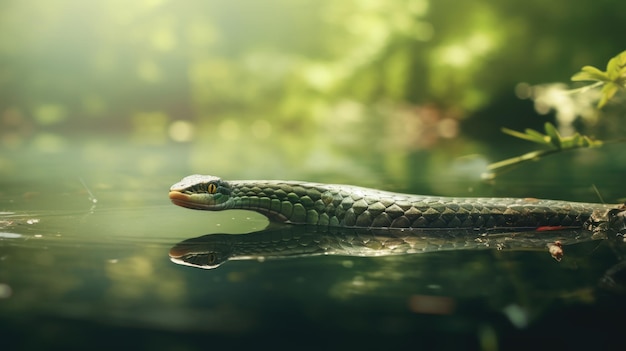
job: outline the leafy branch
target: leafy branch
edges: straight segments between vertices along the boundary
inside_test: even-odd
[[[537,150],[515,157],[493,163],[487,166],[487,172],[483,174],[483,179],[493,179],[498,175],[528,161],[536,161],[548,155],[570,150],[582,148],[601,147],[605,142],[598,140],[594,140],[587,136],[576,133],[571,136],[563,137],[552,123],[546,122],[544,126],[545,134],[530,128],[525,129],[524,133],[506,128],[502,128],[502,132],[511,136],[539,144],[547,147],[547,149]]]
[[[601,91],[601,97],[598,103],[597,108],[599,109],[605,106],[608,101],[616,94],[618,90],[626,88],[626,51],[624,51],[612,58],[611,58],[607,64],[606,71],[602,71],[596,67],[590,66],[584,66],[581,71],[575,74],[571,78],[572,81],[594,81],[596,82],[584,88],[600,86],[604,85]]]
[[[487,166],[487,172],[482,175],[484,179],[494,179],[497,175],[529,161],[536,161],[546,156],[570,150],[584,148],[599,147],[607,143],[600,140],[595,140],[579,133],[570,136],[562,137],[553,123],[547,122],[544,126],[544,133],[531,129],[526,129],[521,132],[502,127],[502,132],[511,136],[539,144],[548,148],[541,150],[537,150],[515,157],[496,162]],[[572,93],[578,93],[602,86],[600,97],[597,107],[599,109],[603,108],[609,100],[613,98],[619,89],[626,89],[626,50],[607,61],[606,72],[592,66],[585,66],[577,73],[572,76],[572,81],[591,81],[595,82],[583,87],[568,91]]]

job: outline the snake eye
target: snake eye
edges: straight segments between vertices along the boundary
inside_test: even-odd
[[[217,191],[217,186],[213,183],[209,183],[207,187],[207,189],[208,193],[213,194]]]
[[[211,252],[207,254],[207,262],[209,265],[213,265],[216,261],[217,260],[217,256],[216,254]]]

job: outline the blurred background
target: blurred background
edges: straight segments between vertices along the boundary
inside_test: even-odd
[[[599,348],[620,336],[621,325],[612,321],[625,314],[623,294],[610,299],[598,282],[620,270],[607,270],[625,256],[603,242],[565,248],[565,258],[558,264],[545,250],[517,252],[512,250],[454,251],[380,258],[323,257],[264,262],[248,261],[231,262],[211,272],[170,263],[167,251],[180,241],[206,234],[252,232],[268,225],[264,216],[244,211],[209,212],[185,210],[171,204],[166,196],[169,186],[191,173],[212,174],[228,179],[286,179],[351,184],[402,192],[455,196],[497,196],[538,197],[612,203],[625,196],[626,153],[621,143],[563,153],[520,166],[487,182],[481,177],[488,165],[541,147],[502,133],[501,128],[542,130],[545,122],[554,123],[565,137],[577,131],[601,140],[622,139],[625,133],[623,92],[600,111],[595,106],[599,93],[567,94],[571,76],[587,64],[604,70],[608,60],[624,50],[626,2],[605,0],[553,1],[474,0],[265,0],[259,1],[173,0],[0,0],[0,329],[25,349],[112,349],[124,345],[135,348],[194,350],[217,344],[205,331],[240,343],[244,335],[256,346],[294,339],[329,343],[319,335],[340,335],[350,347],[393,341],[399,346],[441,344],[452,350],[471,348],[494,350],[500,345],[547,345],[532,338],[539,336],[562,348]],[[421,314],[412,307],[421,296],[437,296],[457,307],[446,315]]]
[[[298,179],[356,183],[360,185],[450,194],[468,191],[464,181],[477,182],[486,164],[533,150],[535,146],[500,133],[500,127],[541,129],[544,121],[554,121],[560,108],[567,116],[560,128],[570,135],[574,128],[602,139],[622,135],[624,130],[606,112],[599,119],[591,104],[558,95],[543,87],[544,102],[537,104],[537,85],[569,81],[571,75],[587,64],[603,68],[607,60],[623,50],[623,33],[617,29],[626,12],[626,4],[613,1],[549,2],[530,0],[521,5],[516,1],[346,0],[185,1],[181,2],[163,0],[103,1],[52,0],[47,2],[2,0],[0,10],[0,176],[21,175],[23,166],[10,154],[27,148],[48,158],[71,150],[76,165],[98,161],[98,165],[153,177],[176,167],[176,174],[187,172],[216,174],[224,177]],[[555,168],[543,161],[540,176],[544,184],[584,162],[593,164],[604,151],[581,153]],[[520,182],[528,182],[537,172],[532,167],[520,173]],[[580,176],[587,185],[594,182],[584,170]],[[148,151],[160,149],[178,149],[178,154]],[[461,187],[450,186],[449,181],[462,182]],[[144,149],[132,158],[135,149]]]

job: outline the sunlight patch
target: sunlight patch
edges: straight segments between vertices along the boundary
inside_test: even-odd
[[[171,139],[177,142],[188,142],[192,140],[194,135],[193,134],[193,124],[188,121],[178,120],[171,123],[168,129],[168,133]]]

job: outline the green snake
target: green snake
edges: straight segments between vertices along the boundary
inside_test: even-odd
[[[505,228],[540,230],[576,228],[598,231],[608,226],[621,230],[624,226],[624,205],[574,202],[528,198],[494,198],[448,197],[402,194],[354,186],[291,181],[265,180],[239,180],[227,181],[215,176],[203,175],[192,175],[184,178],[170,188],[169,197],[174,204],[191,209],[215,211],[234,209],[241,209],[259,212],[274,222],[325,227],[358,228],[396,228],[415,229],[438,228],[464,228],[488,230]]]
[[[229,260],[279,258],[322,255],[381,256],[448,250],[496,248],[501,249],[550,249],[551,255],[560,260],[561,245],[608,237],[606,233],[613,232],[623,236],[626,226],[626,206],[617,204],[613,205],[527,198],[459,198],[401,194],[353,186],[292,181],[248,180],[226,181],[214,176],[194,175],[184,178],[170,188],[169,197],[174,204],[192,209],[215,211],[234,209],[252,210],[267,216],[271,221],[286,224],[243,235],[212,234],[183,241],[172,248],[169,254],[172,261],[179,264],[208,269],[214,268]]]

